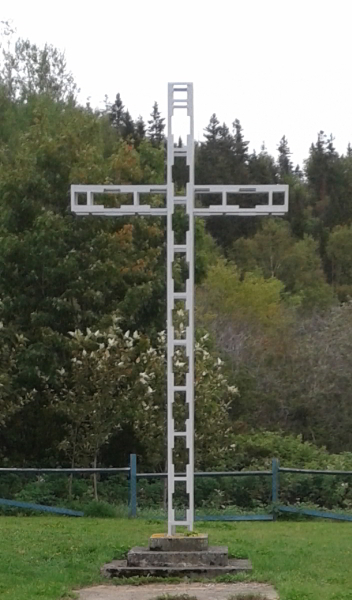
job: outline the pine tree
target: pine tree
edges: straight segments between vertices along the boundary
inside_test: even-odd
[[[141,115],[139,115],[135,125],[135,129],[137,138],[140,140],[144,139],[146,135],[146,126],[143,119]]]
[[[122,135],[124,139],[130,138],[129,139],[135,138],[134,137],[135,131],[135,127],[134,122],[128,110],[123,114],[122,123]]]
[[[219,139],[221,135],[221,127],[219,122],[215,113],[213,113],[211,117],[208,125],[205,129],[204,132],[205,130],[204,136],[208,143],[214,143],[219,140]]]
[[[312,194],[314,215],[319,218],[323,224],[330,228],[336,225],[349,221],[352,217],[352,209],[349,178],[350,178],[348,164],[344,164],[344,158],[339,156],[334,146],[334,140],[333,136],[328,137],[320,130],[316,144],[311,145],[309,157],[305,163],[305,171]]]
[[[124,105],[119,92],[116,96],[114,104],[110,108],[109,115],[110,121],[112,125],[117,131],[121,135],[122,135],[124,116],[125,112],[124,109]]]
[[[242,164],[248,163],[249,156],[248,155],[248,148],[249,142],[244,140],[243,130],[240,122],[237,118],[233,123],[234,134],[233,139],[233,143],[234,153],[239,162],[244,163]]]
[[[328,191],[327,189],[329,166],[327,147],[327,141],[326,136],[323,131],[319,131],[316,144],[312,144],[310,148],[309,156],[305,164],[305,169],[309,184],[314,191],[315,201],[322,206],[324,205]]]
[[[242,184],[248,183],[249,179],[249,174],[248,167],[249,159],[248,148],[249,142],[244,140],[243,130],[240,122],[237,118],[233,123],[233,128],[234,132],[233,139],[234,168],[236,180],[235,179],[236,183]]]
[[[285,135],[281,139],[278,148],[278,154],[279,152],[278,161],[278,167],[279,175],[281,179],[288,175],[292,174],[293,170],[293,166],[290,157],[291,153],[288,144],[288,142]]]
[[[299,164],[297,164],[294,170],[294,173],[297,178],[301,180],[303,180],[304,175],[301,169]]]
[[[250,156],[249,162],[250,182],[254,184],[270,184],[277,183],[277,171],[274,158],[270,155],[268,153],[264,143],[263,142],[259,155],[254,151]]]
[[[154,146],[160,146],[163,141],[164,137],[164,133],[165,125],[164,123],[165,119],[161,118],[161,114],[159,111],[157,102],[154,102],[153,109],[151,115],[151,119],[147,121],[149,126],[148,129],[148,136]]]

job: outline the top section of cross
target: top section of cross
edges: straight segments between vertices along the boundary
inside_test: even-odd
[[[80,215],[94,214],[104,216],[128,216],[135,215],[166,216],[168,212],[168,203],[172,197],[172,212],[176,204],[187,205],[187,212],[202,217],[219,215],[260,216],[272,214],[282,217],[288,210],[288,185],[195,185],[194,160],[194,127],[193,84],[189,82],[174,82],[168,84],[167,181],[165,185],[71,185],[71,210]],[[189,179],[186,196],[176,196],[172,176],[173,166],[177,160],[183,160],[189,168]],[[156,195],[160,196],[156,206],[144,202]],[[183,144],[178,145],[179,135],[182,131]],[[129,202],[125,201],[128,194]]]
[[[185,158],[188,166],[193,165],[194,151],[194,119],[193,96],[193,83],[168,83],[168,136],[167,141],[168,165],[167,182],[172,183],[172,172],[170,170],[174,164],[177,157]],[[186,140],[186,145],[178,146],[177,143],[179,137]],[[192,169],[189,182],[194,184],[194,174]],[[177,120],[179,120],[182,129],[177,131]],[[178,117],[181,112],[181,118]]]

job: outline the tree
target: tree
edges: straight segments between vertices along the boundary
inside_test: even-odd
[[[231,255],[234,259],[236,263],[244,272],[254,270],[258,267],[266,278],[275,277],[281,279],[283,274],[285,262],[288,252],[290,252],[294,244],[289,225],[287,222],[273,219],[269,219],[262,222],[260,229],[253,238],[240,238],[234,243]]]
[[[352,293],[352,227],[347,225],[335,227],[329,236],[327,247],[327,255],[331,263],[331,279],[340,300],[345,302]]]
[[[124,113],[123,118],[123,125],[122,134],[124,139],[131,140],[134,138],[135,134],[135,125],[133,120],[128,110]]]
[[[308,310],[320,309],[323,310],[334,304],[334,294],[332,289],[327,282],[323,271],[322,264],[318,249],[318,243],[310,236],[305,236],[303,240],[297,241],[286,258],[283,279],[286,285],[286,290],[293,294],[300,302],[303,309]]]
[[[79,329],[71,333],[70,350],[70,365],[58,369],[55,383],[49,384],[44,376],[44,392],[57,412],[67,416],[66,435],[60,447],[69,455],[72,466],[79,459],[84,464],[97,464],[100,451],[114,433],[129,424],[142,445],[150,467],[159,468],[163,465],[165,426],[165,383],[166,345],[165,332],[159,332],[154,345],[148,337],[137,332],[122,331],[117,317],[113,316],[112,323],[108,328],[94,332],[88,329],[83,334]],[[197,408],[196,444],[199,449],[197,463],[200,468],[208,468],[225,461],[226,454],[232,435],[228,419],[229,410],[233,399],[237,392],[236,386],[230,384],[224,372],[224,363],[208,348],[207,335],[202,335],[196,343],[196,375],[195,388],[197,397],[203,399]],[[176,376],[184,371],[185,364],[182,360],[182,351],[178,349],[175,353],[174,365]],[[180,322],[176,330],[176,336],[184,336],[183,313],[181,308],[178,313]],[[182,407],[177,405],[175,418],[180,420]]]
[[[231,142],[229,138],[229,131],[225,123],[221,126],[215,114],[213,114],[208,125],[204,130],[204,136],[206,141],[197,147],[196,158],[196,169],[195,178],[197,183],[204,182],[215,184],[219,183],[222,178],[228,176],[228,169],[224,164],[228,162],[229,157],[232,157]],[[223,180],[222,183],[229,183]]]
[[[254,184],[272,184],[277,183],[277,171],[274,158],[268,154],[264,142],[261,147],[260,153],[253,152],[250,156],[249,161],[249,174],[250,182]]]
[[[277,277],[285,284],[285,291],[289,293],[292,299],[306,310],[310,310],[318,308],[323,309],[331,305],[334,300],[333,291],[326,281],[318,248],[318,244],[311,236],[305,235],[303,239],[296,241],[291,234],[289,223],[282,221],[275,221],[271,219],[262,222],[260,230],[250,239],[240,239],[234,243],[232,255],[244,272],[249,272],[259,268],[261,272],[266,278]]]
[[[208,125],[204,131],[205,142],[201,143],[196,149],[195,179],[196,183],[223,184],[247,183],[247,143],[243,139],[242,129],[238,120],[234,121],[235,132],[235,140],[225,123],[220,124],[215,113],[211,117]],[[240,235],[252,231],[254,223],[251,219],[244,219],[240,222],[236,219],[230,219],[221,216],[207,219],[207,229],[222,246],[226,248]],[[201,195],[202,205],[207,206],[221,202],[220,196],[209,195]]]
[[[39,48],[36,44],[32,44],[29,40],[19,39],[12,46],[11,42],[7,47],[2,49],[2,60],[0,64],[0,82],[4,87],[9,98],[13,100],[28,100],[32,95],[45,94],[57,101],[74,101],[77,92],[77,88],[72,75],[68,70],[64,54],[51,45],[45,44],[44,48]]]
[[[146,137],[146,126],[142,117],[143,116],[139,116],[135,124],[135,142],[137,148],[143,139],[147,138]]]
[[[207,126],[204,130],[204,136],[208,143],[209,144],[213,144],[218,141],[219,141],[221,134],[221,127],[219,122],[215,113],[213,113],[210,118],[209,124]]]
[[[249,157],[248,150],[249,142],[244,140],[243,130],[240,122],[237,118],[233,123],[234,134],[233,137],[234,166],[233,166],[236,176],[236,183],[241,184],[245,184],[249,182],[249,174],[248,169]]]
[[[313,206],[314,214],[320,218],[323,224],[332,227],[352,217],[352,207],[349,196],[346,178],[345,166],[335,149],[333,143],[333,136],[327,137],[323,131],[319,131],[317,143],[311,145],[309,157],[305,162],[305,170],[309,185],[313,193]]]
[[[254,328],[259,327],[270,328],[273,323],[273,314],[279,323],[282,301],[283,284],[276,278],[265,279],[258,271],[246,273],[244,277],[234,263],[220,259],[208,269],[208,277],[197,292],[198,313],[202,323],[206,326],[213,322],[215,328],[214,332],[220,333],[220,329],[227,324],[244,323],[253,325]]]
[[[11,416],[20,410],[26,404],[32,400],[36,394],[36,389],[27,389],[26,372],[26,365],[24,359],[26,346],[28,341],[23,334],[16,333],[15,329],[8,326],[2,321],[0,321],[0,428],[3,428]],[[3,302],[0,303],[0,312],[2,313]]]
[[[321,315],[313,314],[307,319],[296,321],[291,331],[286,333],[287,343],[279,348],[274,349],[266,359],[257,354],[256,359],[257,366],[263,361],[257,372],[257,384],[258,400],[261,404],[260,415],[261,422],[267,428],[280,427],[303,435],[303,440],[309,440],[319,445],[327,445],[330,452],[346,450],[350,452],[352,447],[351,431],[352,417],[349,397],[351,365],[351,303],[339,307],[335,307]]]
[[[154,102],[153,109],[151,114],[151,118],[148,122],[148,136],[151,142],[155,146],[160,146],[164,139],[164,133],[165,125],[164,123],[165,119],[161,118],[161,114],[159,111],[157,102]]]
[[[110,121],[112,125],[119,135],[122,135],[122,133],[124,122],[125,108],[123,103],[121,97],[120,93],[117,93],[116,96],[115,101],[109,108],[108,112]]]
[[[280,179],[283,180],[289,175],[291,175],[293,171],[293,167],[290,158],[291,153],[289,148],[287,139],[286,139],[285,134],[281,139],[278,148],[278,168]]]

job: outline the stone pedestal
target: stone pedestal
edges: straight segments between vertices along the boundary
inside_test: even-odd
[[[250,561],[242,559],[228,559],[228,548],[224,546],[213,547],[208,545],[208,535],[204,534],[190,535],[178,535],[170,536],[162,534],[154,534],[149,541],[149,547],[135,547],[128,552],[127,561],[117,560],[107,564],[102,568],[102,574],[107,577],[155,576],[166,577],[170,576],[185,577],[195,577],[199,576],[208,577],[213,577],[227,573],[234,574],[252,569]]]

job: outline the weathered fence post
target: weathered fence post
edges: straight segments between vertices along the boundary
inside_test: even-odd
[[[279,481],[279,460],[274,458],[272,461],[272,494],[273,516],[273,520],[277,520],[277,505],[278,501]]]
[[[129,517],[137,517],[137,463],[136,454],[130,454],[130,462],[129,485]]]

